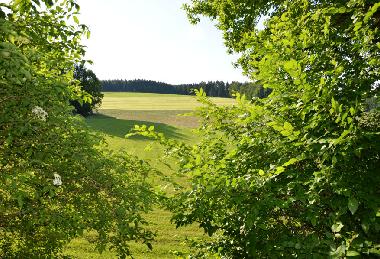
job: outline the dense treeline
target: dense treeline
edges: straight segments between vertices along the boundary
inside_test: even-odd
[[[230,83],[221,81],[213,81],[189,84],[172,85],[167,83],[148,80],[136,79],[138,80],[106,80],[102,81],[102,90],[108,92],[137,92],[150,93],[173,94],[191,95],[194,94],[194,89],[198,89],[203,88],[207,96],[218,97],[232,97],[234,93],[238,92],[239,93],[244,94],[250,99],[253,97],[258,97],[263,98],[269,95],[270,91],[269,89],[265,89],[259,84],[251,82],[247,82],[243,83],[239,82],[234,82]]]

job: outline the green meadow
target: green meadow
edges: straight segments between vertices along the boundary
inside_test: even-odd
[[[164,175],[171,176],[179,184],[186,185],[186,179],[173,176],[173,170],[168,168],[160,159],[162,152],[161,147],[148,139],[137,136],[125,138],[126,134],[136,125],[154,126],[156,131],[164,133],[168,137],[183,141],[190,144],[197,142],[197,137],[194,131],[198,124],[198,119],[193,116],[186,115],[199,106],[194,96],[163,94],[137,93],[112,93],[104,93],[102,105],[96,114],[86,119],[88,126],[92,129],[104,135],[110,148],[114,150],[123,150],[149,162],[154,167],[161,171]],[[145,216],[152,230],[157,233],[156,239],[152,244],[154,249],[150,251],[146,246],[134,242],[130,244],[133,250],[134,258],[175,258],[182,253],[188,253],[189,249],[187,244],[189,239],[200,238],[206,238],[201,229],[196,225],[176,229],[175,225],[170,223],[171,216],[170,212],[158,208]],[[90,241],[93,237],[93,233],[87,233],[84,238],[79,238],[71,242],[66,248],[65,253],[75,258],[116,258],[115,254],[107,251],[99,255]],[[236,100],[225,98],[210,98],[219,105],[232,105]],[[163,187],[169,183],[162,181],[160,176],[152,175],[150,180],[154,185]]]

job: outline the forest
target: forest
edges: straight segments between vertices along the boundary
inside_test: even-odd
[[[155,240],[161,238],[149,220],[167,214],[174,230],[162,239],[177,238],[189,242],[187,251],[172,251],[171,257],[196,258],[378,258],[380,254],[380,100],[380,0],[193,0],[182,6],[190,22],[197,25],[203,16],[210,18],[223,35],[223,41],[229,52],[239,55],[237,64],[252,83],[233,83],[215,82],[178,86],[143,80],[122,81],[114,80],[102,82],[105,91],[132,91],[189,94],[193,87],[197,104],[182,108],[192,96],[165,96],[160,107],[154,106],[159,94],[142,94],[150,103],[123,110],[129,93],[105,93],[109,106],[87,119],[73,113],[73,106],[100,100],[103,94],[93,96],[84,89],[86,79],[95,79],[93,74],[82,71],[78,64],[86,63],[83,38],[90,38],[90,29],[79,21],[80,7],[75,0],[14,0],[0,3],[0,258],[68,258],[67,249],[80,242],[87,253],[91,248],[97,253],[113,252],[109,257],[133,258],[136,243],[143,245],[145,257],[160,250]],[[150,123],[152,117],[160,115],[162,120],[171,119],[172,110],[159,111],[174,103],[180,111],[189,112],[181,118],[193,119],[197,128],[182,129],[161,121]],[[181,229],[196,226],[205,236],[190,241]],[[149,150],[154,148],[162,150],[145,159]],[[171,175],[157,165],[158,161],[171,170]],[[213,98],[208,96],[230,96],[236,91],[234,98]],[[130,102],[142,97],[134,92]],[[127,137],[130,144],[127,149],[117,145],[124,145]],[[265,21],[262,29],[257,26],[264,16]],[[142,147],[143,140],[149,142],[148,147]],[[216,104],[221,99],[226,105]]]
[[[102,87],[102,91],[107,92],[132,92],[153,93],[170,94],[193,95],[195,94],[195,90],[203,89],[208,96],[213,97],[233,97],[235,93],[245,94],[248,99],[252,99],[253,97],[264,98],[270,94],[270,89],[264,89],[263,86],[257,83],[249,82],[245,82],[243,83],[234,81],[230,83],[221,81],[213,81],[188,84],[173,85],[161,82],[158,82],[150,80],[105,80],[101,81]]]

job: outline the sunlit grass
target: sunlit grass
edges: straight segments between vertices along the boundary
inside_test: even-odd
[[[174,110],[181,111],[188,111],[200,106],[200,105],[196,100],[195,96],[184,95],[164,94],[138,93],[104,93],[105,97],[104,96],[103,103],[101,109],[104,110],[112,109],[133,111],[144,110],[153,110],[170,111]],[[226,105],[235,103],[235,100],[231,98],[223,98],[211,97],[210,99],[217,104],[222,105]]]
[[[146,161],[166,175],[171,176],[179,184],[186,185],[186,177],[173,177],[173,171],[157,159],[162,156],[162,147],[148,139],[141,137],[134,137],[127,139],[123,137],[137,124],[153,125],[158,132],[164,133],[167,137],[183,141],[190,144],[196,142],[197,138],[192,129],[197,127],[199,121],[193,117],[176,116],[180,114],[190,112],[199,106],[193,96],[134,93],[106,93],[98,114],[85,119],[90,128],[103,134],[106,138],[109,147],[115,150],[123,150]],[[171,213],[162,209],[158,208],[145,216],[150,224],[149,228],[157,233],[157,239],[152,243],[153,248],[152,252],[144,245],[133,242],[130,243],[135,258],[175,258],[174,251],[185,253],[189,251],[186,242],[188,238],[204,237],[203,232],[198,226],[194,225],[178,229],[170,221]],[[116,254],[107,251],[99,255],[92,244],[88,243],[85,238],[77,238],[66,247],[65,253],[76,258],[116,258]],[[216,103],[229,105],[234,103],[234,99],[220,98],[212,98]],[[169,185],[165,182],[160,181],[159,177],[152,176],[151,183],[158,185]]]
[[[189,252],[189,249],[187,245],[187,238],[202,237],[203,235],[201,230],[195,225],[179,228],[181,229],[176,229],[175,225],[170,223],[171,213],[161,209],[156,209],[145,216],[149,223],[150,224],[149,229],[157,233],[157,237],[152,243],[154,249],[150,250],[145,245],[135,242],[130,242],[130,246],[133,253],[133,257],[138,259],[175,258],[175,253],[181,253],[185,254]],[[72,241],[67,247],[64,253],[74,258],[100,258],[117,258],[116,253],[107,250],[100,254],[96,251],[95,246],[85,239],[91,239],[93,234],[87,233],[84,238],[78,238]]]

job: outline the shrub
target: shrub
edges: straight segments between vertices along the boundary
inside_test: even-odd
[[[74,19],[73,24],[77,22],[76,14],[79,7],[74,1],[40,1],[22,0],[0,5],[0,187],[0,258],[49,258],[60,254],[64,245],[87,230],[96,232],[97,236],[95,241],[100,252],[109,244],[122,257],[131,254],[127,242],[131,240],[140,240],[150,246],[149,242],[154,235],[143,227],[146,223],[140,214],[151,209],[155,197],[145,179],[151,169],[144,163],[132,157],[120,154],[113,154],[102,147],[102,138],[96,134],[90,133],[79,118],[72,116],[69,100],[73,98],[85,99],[89,97],[82,94],[73,78],[73,66],[81,59],[84,52],[79,40],[86,29],[85,25],[68,25],[67,19]]]

